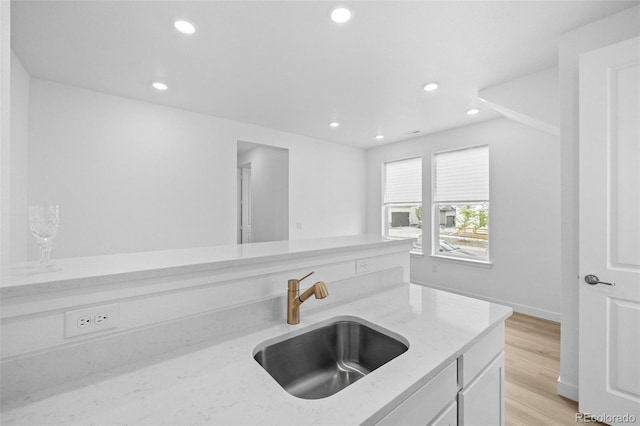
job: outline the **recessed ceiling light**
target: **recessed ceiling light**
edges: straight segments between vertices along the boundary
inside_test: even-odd
[[[475,115],[479,113],[481,111],[477,108],[471,108],[466,111],[466,113],[469,115]]]
[[[437,82],[433,81],[435,82],[430,82],[423,85],[423,90],[429,92],[431,92],[437,90],[439,87],[439,82]]]
[[[340,123],[336,122],[337,121],[333,121],[329,123],[329,126],[333,128],[336,128],[340,126]]]
[[[381,140],[384,139],[384,136],[382,135],[378,135],[374,138],[377,140]]]
[[[191,34],[195,33],[195,26],[191,23],[187,21],[182,20],[178,20],[173,23],[175,24],[174,25],[175,29],[185,34]]]
[[[168,89],[168,87],[166,84],[159,82],[153,82],[152,85],[155,89],[162,91],[164,91]]]
[[[334,9],[331,13],[331,18],[334,22],[342,24],[348,22],[352,17],[352,12],[348,9],[345,7],[339,7]]]

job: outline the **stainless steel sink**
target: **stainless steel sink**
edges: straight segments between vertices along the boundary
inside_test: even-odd
[[[306,399],[318,399],[327,397],[336,393],[408,350],[408,344],[402,342],[400,337],[390,337],[393,333],[356,318],[337,319],[325,325],[275,343],[266,342],[258,346],[254,351],[254,358],[286,391],[295,396]]]

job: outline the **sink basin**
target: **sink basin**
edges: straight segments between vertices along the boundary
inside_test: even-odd
[[[404,344],[402,336],[392,337],[393,333],[357,318],[350,317],[332,320],[328,323],[289,338],[274,343],[264,342],[254,350],[254,358],[286,391],[295,396],[306,399],[318,399],[327,397],[336,393],[408,350],[408,342]]]

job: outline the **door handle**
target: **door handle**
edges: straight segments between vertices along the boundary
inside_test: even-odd
[[[588,284],[592,285],[601,284],[611,286],[615,286],[615,283],[602,282],[599,279],[596,275],[589,274],[584,277],[584,281]]]

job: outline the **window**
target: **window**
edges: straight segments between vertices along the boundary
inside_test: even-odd
[[[418,239],[413,248],[418,251],[422,251],[422,158],[414,158],[405,160],[384,163],[384,188],[383,211],[384,235],[389,239],[412,238]]]
[[[434,226],[432,255],[484,262],[489,261],[489,146],[481,146],[466,149],[436,153],[433,158],[433,222]]]

